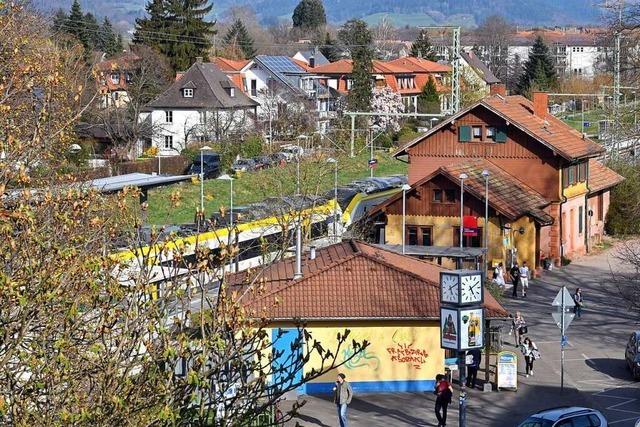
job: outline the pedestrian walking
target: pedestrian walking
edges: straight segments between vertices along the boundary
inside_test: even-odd
[[[447,381],[445,376],[439,373],[436,377],[436,383],[434,393],[436,395],[435,412],[438,423],[438,427],[442,427],[446,426],[447,414],[448,406],[451,402],[453,394],[451,384]]]
[[[582,309],[583,305],[583,299],[581,291],[581,288],[577,288],[573,296],[573,299],[575,304],[574,308],[574,312],[577,318],[580,318],[581,316]]]
[[[526,322],[524,318],[518,310],[513,320],[513,327],[515,338],[515,343],[516,347],[521,345],[522,343],[523,336],[528,333],[528,328]]]
[[[334,403],[336,403],[339,422],[340,427],[347,427],[348,424],[347,419],[347,406],[352,402],[353,392],[351,385],[346,380],[345,374],[339,373],[333,389],[334,393]]]
[[[522,297],[526,297],[527,296],[527,292],[529,285],[528,283],[530,271],[527,265],[527,261],[523,261],[522,265],[519,269],[520,277],[520,282],[522,289]]]
[[[512,293],[512,297],[517,298],[517,292],[520,276],[520,271],[518,263],[517,264],[517,260],[512,266],[509,272],[513,286]]]
[[[473,349],[467,353],[472,356],[472,361],[470,365],[468,365],[468,375],[466,381],[466,387],[475,388],[477,377],[478,370],[480,366],[482,357],[481,351],[478,349]]]
[[[504,273],[504,269],[503,264],[501,261],[495,268],[493,274],[493,282],[502,288],[506,287],[505,286]]]
[[[533,376],[534,372],[533,368],[534,366],[534,361],[540,358],[540,354],[536,345],[529,337],[526,337],[523,342],[522,348],[522,352],[525,358],[526,370],[526,377]]]

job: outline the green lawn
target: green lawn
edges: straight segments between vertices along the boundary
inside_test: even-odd
[[[188,182],[149,191],[148,204],[148,222],[155,225],[178,223],[189,223],[194,221],[194,214],[200,203],[200,184]],[[283,168],[274,168],[242,174],[234,182],[234,206],[239,206],[262,200],[268,197],[294,194],[296,185],[296,166],[294,162]],[[333,188],[334,174],[334,165],[326,163],[324,159],[312,159],[303,161],[300,168],[301,184],[301,194],[321,194]],[[207,217],[222,206],[229,207],[230,186],[229,181],[213,179],[205,181],[205,212]],[[369,154],[364,152],[353,158],[343,156],[339,157],[339,184],[346,184],[356,179],[369,177],[369,170],[367,164]],[[373,176],[386,176],[394,174],[406,174],[407,168],[406,164],[391,157],[388,153],[378,152],[376,156],[379,162]]]

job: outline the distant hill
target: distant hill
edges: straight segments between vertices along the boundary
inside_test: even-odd
[[[526,25],[574,25],[599,24],[602,12],[596,7],[594,0],[367,0],[324,0],[329,22],[340,23],[352,18],[362,18],[373,24],[386,15],[399,26],[431,25],[436,24],[454,23],[472,27],[481,21],[484,17],[496,13],[501,13],[509,20],[517,24]],[[107,16],[122,29],[134,22],[135,18],[142,15],[144,10],[145,0],[79,0],[83,10],[91,12],[100,17]],[[215,15],[220,16],[228,7],[245,4],[254,7],[264,22],[274,22],[279,16],[290,16],[299,0],[213,0]],[[60,7],[68,11],[72,0],[32,0],[33,5],[45,11],[55,10]]]

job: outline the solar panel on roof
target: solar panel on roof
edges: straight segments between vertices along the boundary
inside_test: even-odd
[[[282,73],[300,73],[304,71],[289,58],[285,56],[261,56],[260,59],[263,63],[266,66],[275,72]]]

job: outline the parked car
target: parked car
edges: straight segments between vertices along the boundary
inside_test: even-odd
[[[294,160],[296,156],[300,156],[304,155],[304,151],[303,148],[297,145],[291,144],[286,144],[279,147],[281,148],[281,152],[287,157],[287,161],[290,162]]]
[[[269,156],[272,160],[274,165],[279,165],[283,163],[288,161],[288,157],[285,153],[281,152],[277,152],[275,153],[274,153]]]
[[[628,341],[625,352],[625,360],[635,380],[640,380],[640,331],[634,331],[631,335]]]
[[[607,427],[608,423],[604,416],[598,411],[593,409],[582,407],[557,407],[544,410],[532,415],[517,426],[520,427],[597,427]]]
[[[188,171],[189,174],[198,175],[203,172],[204,174],[204,179],[217,178],[220,174],[220,161],[221,163],[220,155],[216,153],[207,153],[202,156],[203,164],[204,166],[201,165],[201,161],[200,155],[196,158],[190,167]]]
[[[265,155],[261,155],[254,158],[254,160],[256,163],[256,167],[259,169],[268,168],[272,166],[273,166],[274,162],[270,157],[270,156]]]
[[[256,164],[254,160],[252,159],[238,159],[233,163],[231,167],[234,172],[240,172],[251,171],[256,169]]]

